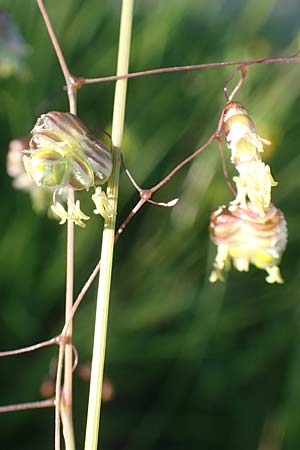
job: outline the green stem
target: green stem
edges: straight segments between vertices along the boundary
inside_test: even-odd
[[[118,195],[120,165],[121,163],[120,152],[123,134],[125,111],[127,80],[120,80],[116,82],[112,128],[112,136],[113,170],[107,188],[107,196],[113,209],[113,215],[105,220],[102,240],[101,259],[101,267],[98,290],[93,352],[89,398],[86,431],[85,450],[97,450],[99,429],[104,365],[110,290],[115,233],[115,229]],[[122,5],[117,71],[117,75],[121,74],[128,73],[132,22],[134,0],[123,0]]]

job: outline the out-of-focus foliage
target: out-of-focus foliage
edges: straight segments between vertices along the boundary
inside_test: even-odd
[[[24,59],[28,50],[25,45],[23,39],[9,14],[7,14],[5,10],[0,10],[0,77],[6,78],[16,74],[19,75],[25,70]]]
[[[299,156],[300,122],[300,65],[290,64],[251,67],[244,85],[236,99],[247,107],[259,134],[273,142],[265,156],[279,185],[272,191],[273,201],[284,213],[288,223],[289,241],[281,266],[285,284],[281,286],[266,285],[262,272],[252,268],[249,274],[230,271],[226,283],[209,284],[208,279],[216,249],[208,240],[209,213],[232,198],[226,186],[216,145],[212,145],[155,195],[157,200],[166,201],[178,196],[181,202],[172,210],[146,205],[125,231],[116,249],[109,321],[106,375],[113,385],[114,398],[104,406],[102,417],[102,448],[106,450],[183,450],[297,450],[300,445],[299,409],[300,393],[300,319],[299,314],[300,242],[299,225],[300,215]],[[10,139],[27,135],[38,115],[49,110],[67,111],[64,82],[35,0],[0,0],[0,7],[6,9],[29,49],[26,78],[12,75],[0,81],[1,183],[0,289],[1,293],[0,339],[2,350],[27,345],[57,334],[63,323],[65,244],[65,228],[33,212],[28,194],[13,189],[11,180],[6,173],[6,153]],[[300,47],[298,38],[300,5],[298,1],[223,0],[136,0],[130,71],[167,66],[292,54]],[[140,78],[129,81],[123,158],[141,185],[150,186],[160,180],[173,166],[203,143],[215,129],[219,114],[224,105],[223,84],[233,71],[229,68]],[[53,0],[45,2],[72,73],[90,77],[114,74],[116,65],[120,0]],[[45,349],[32,354],[0,360],[0,404],[39,399],[39,387],[48,375],[50,362],[57,349]],[[53,411],[45,410],[0,415],[1,448],[29,450],[53,448]],[[110,130],[114,87],[112,83],[84,87],[78,94],[79,117],[91,128]],[[84,230],[76,230],[76,293],[80,289],[99,257],[101,220],[95,216]],[[81,363],[90,360],[96,289],[92,287],[75,318],[75,339]],[[82,448],[88,385],[75,374],[75,417],[78,448]],[[137,200],[137,193],[122,174],[118,223],[123,220]],[[84,193],[80,204],[86,205]]]

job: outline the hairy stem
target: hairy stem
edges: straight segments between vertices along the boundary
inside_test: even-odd
[[[95,326],[94,342],[88,410],[86,431],[85,450],[96,450],[98,445],[98,437],[100,422],[100,415],[104,365],[106,341],[108,313],[114,244],[119,182],[119,176],[121,161],[120,150],[122,141],[124,124],[127,83],[126,79],[116,82],[112,128],[112,139],[113,167],[112,174],[108,183],[107,191],[107,195],[113,209],[113,213],[110,218],[105,220],[103,234],[101,256],[101,270],[99,280]],[[134,0],[123,0],[122,7],[119,43],[117,74],[127,73],[129,61],[132,21]]]

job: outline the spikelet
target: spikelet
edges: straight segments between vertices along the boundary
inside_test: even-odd
[[[239,102],[229,102],[224,109],[224,131],[227,144],[231,151],[231,161],[235,166],[240,175],[234,178],[237,189],[237,196],[233,203],[244,207],[248,199],[252,202],[254,207],[259,215],[263,217],[271,202],[271,188],[278,184],[273,178],[269,166],[263,163],[261,159],[261,155],[264,150],[263,145],[270,145],[270,142],[258,135],[255,130],[254,124],[244,107]]]
[[[232,261],[235,268],[240,271],[248,271],[250,263],[260,269],[266,270],[267,274],[266,281],[269,283],[283,283],[279,268],[278,266],[287,241],[287,228],[285,219],[283,213],[272,204],[266,209],[264,217],[259,215],[252,203],[248,202],[242,209],[239,205],[222,206],[211,215],[210,224],[210,237],[217,246],[218,250],[210,280],[212,283],[218,280],[223,280],[223,272],[230,269]]]
[[[84,226],[83,220],[89,219],[81,211],[78,201],[70,206],[71,213],[66,211],[62,203],[66,201],[69,189],[78,190],[88,190],[92,187],[105,183],[111,174],[112,166],[112,156],[110,151],[100,140],[96,139],[78,117],[70,113],[52,111],[41,116],[37,121],[32,131],[32,137],[29,144],[29,149],[25,152],[24,161],[25,169],[36,185],[51,190],[53,194],[53,200],[52,211],[61,219],[60,223],[64,223],[68,219],[72,219],[78,226]]]
[[[104,183],[110,175],[112,167],[112,159],[110,150],[100,141],[96,139],[78,117],[70,113],[63,113],[54,111],[42,115],[38,120],[32,131],[32,137],[29,144],[28,156],[24,156],[24,161],[26,169],[29,174],[38,186],[42,186],[54,188],[68,185],[76,190],[88,189],[92,186]]]

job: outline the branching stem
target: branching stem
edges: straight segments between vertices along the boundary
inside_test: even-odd
[[[122,75],[93,78],[86,78],[82,77],[78,78],[80,86],[91,84],[115,81],[117,80],[134,78],[169,73],[173,73],[187,71],[200,70],[225,67],[236,66],[250,67],[251,66],[261,64],[273,64],[296,63],[300,63],[300,57],[296,56],[289,56],[285,57],[280,56],[276,57],[265,57],[251,60],[218,62],[208,63],[193,65],[179,66],[146,70]]]

